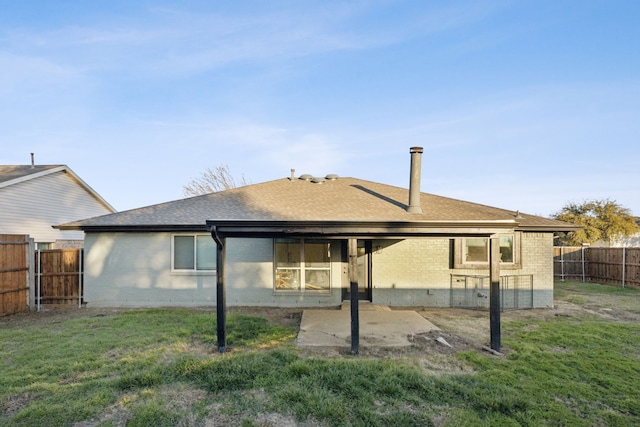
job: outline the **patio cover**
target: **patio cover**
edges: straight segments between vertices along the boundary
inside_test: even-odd
[[[325,221],[307,221],[223,220],[206,220],[207,228],[217,245],[217,327],[218,351],[224,352],[226,345],[226,287],[224,270],[225,260],[225,241],[227,237],[320,237],[328,239],[348,240],[348,272],[351,290],[351,318],[351,352],[357,355],[359,351],[359,318],[357,294],[358,277],[357,258],[357,239],[386,239],[427,237],[489,237],[490,247],[490,304],[491,346],[495,351],[500,351],[499,250],[498,233],[512,231],[519,225],[516,219],[483,221]]]

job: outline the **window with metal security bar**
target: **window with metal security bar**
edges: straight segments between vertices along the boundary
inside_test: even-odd
[[[463,269],[486,269],[489,265],[489,238],[459,238],[454,240],[454,268]],[[521,233],[515,232],[516,233],[500,234],[499,238],[500,246],[500,267],[504,269],[517,269],[521,268],[521,259],[520,255],[521,241]]]

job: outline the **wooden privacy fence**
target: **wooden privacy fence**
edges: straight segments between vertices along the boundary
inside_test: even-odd
[[[0,234],[0,316],[8,315],[28,311],[35,308],[39,310],[45,305],[76,305],[81,307],[83,303],[83,249],[75,249],[34,250],[34,240],[27,235],[6,235]]]
[[[76,305],[81,308],[83,301],[83,249],[68,249],[40,250],[35,252],[36,278],[36,298],[38,309],[43,305]]]
[[[625,286],[640,287],[640,248],[589,248],[587,252],[587,276],[593,281],[621,283],[623,287]]]
[[[554,277],[562,281],[571,280],[592,281],[610,283],[617,283],[623,286],[640,287],[640,248],[566,247],[554,247]]]
[[[33,240],[26,235],[0,235],[0,316],[18,313],[28,311],[30,302],[29,292],[32,288],[30,284],[32,280],[33,274],[30,254],[33,253]]]
[[[585,268],[586,258],[585,252],[587,248],[585,247],[570,247],[561,246],[553,248],[554,252],[554,278],[564,281],[569,280],[574,280],[585,281],[586,267]]]

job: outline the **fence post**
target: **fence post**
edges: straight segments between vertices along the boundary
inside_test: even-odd
[[[41,255],[41,251],[39,248],[37,251],[36,271],[37,285],[37,311],[40,312],[41,310],[41,301],[42,297],[41,292],[41,282],[42,270]]]
[[[561,280],[563,283],[565,278],[564,267],[564,255],[563,246],[560,246],[560,255],[561,273]]]
[[[34,310],[36,302],[35,277],[35,246],[34,239],[30,237],[27,237],[29,243],[28,244],[26,254],[28,270],[27,271],[27,285],[29,288],[28,301],[29,311]]]
[[[78,304],[78,308],[82,308],[82,296],[83,282],[82,284],[83,278],[83,250],[79,248],[78,253]]]
[[[582,282],[585,283],[586,281],[585,262],[585,246],[583,245],[581,249],[581,253],[582,269]]]
[[[626,247],[623,247],[622,250],[622,288],[625,288],[625,284],[626,262]]]

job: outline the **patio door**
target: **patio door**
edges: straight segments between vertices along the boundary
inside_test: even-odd
[[[372,301],[372,283],[371,278],[372,260],[371,256],[372,248],[372,240],[358,240],[357,246],[358,286],[358,301]],[[343,289],[343,301],[351,300],[351,294],[348,279]]]

